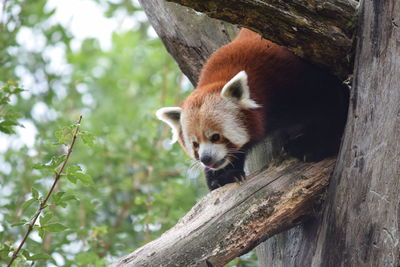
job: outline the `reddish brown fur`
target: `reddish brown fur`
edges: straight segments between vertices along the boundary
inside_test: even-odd
[[[201,106],[206,96],[210,94],[220,94],[223,86],[241,70],[245,70],[248,76],[248,82],[251,93],[251,98],[257,103],[263,106],[257,110],[245,110],[246,124],[252,141],[258,140],[265,135],[266,108],[270,105],[268,101],[272,99],[271,95],[276,88],[282,91],[290,89],[291,82],[287,80],[296,79],[299,77],[288,77],[288,69],[293,68],[297,68],[300,63],[299,59],[286,49],[262,38],[258,34],[247,29],[242,29],[236,39],[232,42],[222,47],[215,52],[204,66],[201,73],[197,88],[185,101],[183,107],[197,107]],[[273,76],[273,80],[268,78]],[[285,72],[285,76],[281,75]]]
[[[188,152],[193,149],[190,155],[199,160],[199,151],[194,144],[185,144],[186,141],[208,144],[212,141],[212,135],[221,133],[221,138],[216,143],[225,144],[224,148],[228,149],[229,164],[219,170],[208,166],[206,158],[200,159],[206,166],[205,170],[207,185],[211,190],[240,179],[244,176],[245,153],[254,143],[273,131],[278,130],[285,140],[283,147],[287,153],[298,158],[310,160],[317,160],[337,153],[347,113],[347,89],[335,78],[326,72],[304,61],[284,48],[262,38],[258,34],[243,28],[235,40],[217,50],[203,67],[197,87],[182,105],[183,111],[180,118],[179,141],[183,148]],[[233,77],[244,70],[247,75],[250,98],[262,107],[256,108],[256,105],[247,105],[232,96],[221,96],[222,89]],[[239,77],[246,79],[243,73]]]
[[[320,69],[306,62],[283,47],[277,45],[263,38],[258,34],[247,29],[242,29],[235,40],[217,50],[203,67],[196,90],[182,104],[183,110],[189,109],[194,110],[199,109],[211,97],[219,97],[223,86],[240,71],[246,71],[248,78],[248,85],[250,89],[250,97],[262,108],[250,109],[243,109],[240,114],[250,136],[251,143],[259,140],[271,130],[295,124],[300,124],[311,133],[315,127],[319,130],[314,134],[320,139],[316,146],[320,146],[327,141],[326,135],[339,142],[346,116],[346,102],[344,88],[337,79]],[[206,127],[198,124],[200,116],[206,116],[207,114],[194,113],[193,118],[188,118],[194,126],[189,129],[196,132],[197,137],[205,138],[203,131]],[[337,146],[336,141],[332,141],[332,146]],[[204,120],[208,123],[212,123],[212,120]],[[211,128],[216,125],[206,125]]]

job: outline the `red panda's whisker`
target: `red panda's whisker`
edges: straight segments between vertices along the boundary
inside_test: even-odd
[[[231,154],[228,156],[236,159],[238,159],[238,157],[233,154]]]
[[[234,166],[234,165],[230,158],[227,158],[228,164],[228,165],[232,165],[233,168]]]
[[[194,169],[192,170],[196,169],[198,170],[202,169],[201,166],[200,162],[197,160],[193,160],[191,165],[190,165],[189,169]]]
[[[228,149],[228,151],[227,149],[228,153],[232,154],[235,153],[243,153],[241,154],[245,153],[245,151],[233,149]]]

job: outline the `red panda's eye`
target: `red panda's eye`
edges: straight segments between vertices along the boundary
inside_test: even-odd
[[[212,143],[213,142],[216,142],[220,140],[220,135],[218,134],[213,134],[210,139]]]
[[[193,146],[194,148],[198,148],[199,147],[199,143],[195,142],[193,142]]]

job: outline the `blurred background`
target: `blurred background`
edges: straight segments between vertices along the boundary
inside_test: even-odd
[[[22,222],[29,221],[38,208],[38,203],[27,203],[36,194],[45,195],[54,179],[54,172],[37,170],[35,164],[46,163],[55,155],[65,153],[65,147],[53,144],[58,131],[83,115],[82,128],[94,136],[94,144],[88,147],[78,140],[71,157],[70,164],[78,164],[91,178],[91,182],[61,180],[56,189],[72,197],[64,203],[49,205],[44,214],[51,213],[47,219],[54,224],[63,224],[61,228],[54,227],[42,233],[35,229],[27,240],[16,266],[104,266],[159,236],[178,221],[207,191],[201,171],[191,167],[191,161],[177,145],[170,145],[171,131],[154,117],[158,107],[178,105],[192,89],[190,82],[182,75],[173,59],[169,56],[146,18],[137,1],[125,0],[1,0],[0,5],[0,87],[14,86],[24,89],[21,93],[9,95],[9,103],[0,107],[0,125],[7,113],[12,115],[19,125],[0,129],[0,264],[8,263],[11,248],[18,246],[27,228]],[[246,259],[238,260],[235,265],[246,265]]]

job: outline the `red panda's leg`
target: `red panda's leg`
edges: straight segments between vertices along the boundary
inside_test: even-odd
[[[224,186],[225,184],[237,182],[243,180],[245,176],[244,169],[245,153],[236,153],[232,154],[232,158],[231,163],[224,168],[219,170],[213,170],[209,168],[205,167],[205,173],[207,185],[210,190],[211,191],[217,188]]]

